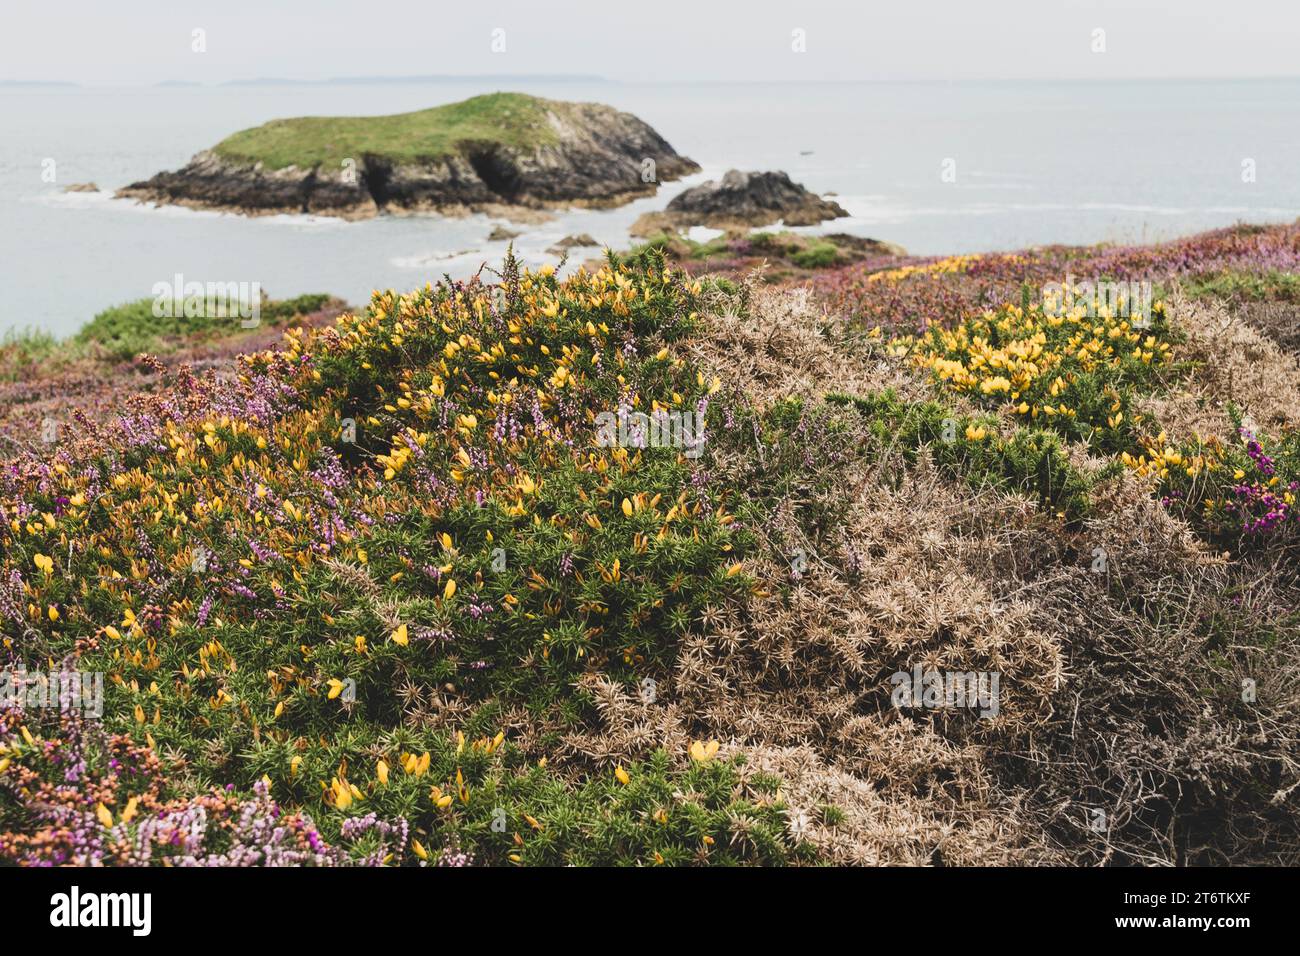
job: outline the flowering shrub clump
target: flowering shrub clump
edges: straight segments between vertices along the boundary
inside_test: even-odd
[[[1034,303],[1028,306],[1010,305],[967,317],[953,329],[936,327],[920,338],[903,337],[893,342],[894,352],[908,355],[916,366],[927,371],[944,391],[965,396],[988,408],[1005,408],[1017,419],[1042,425],[1069,440],[1086,442],[1095,450],[1114,453],[1131,447],[1141,416],[1131,408],[1135,393],[1155,390],[1162,370],[1171,364],[1171,349],[1176,339],[1167,321],[1163,304],[1156,302],[1147,329],[1135,328],[1131,319],[1103,313],[1093,317],[1080,306],[1056,315]]]
[[[1241,226],[1154,246],[1081,249],[1055,246],[1015,253],[900,261],[891,268],[849,268],[817,277],[822,299],[856,326],[869,328],[864,337],[926,373],[940,394],[964,400],[1013,422],[1046,431],[1151,480],[1155,495],[1205,537],[1233,549],[1281,539],[1294,522],[1295,473],[1288,464],[1295,431],[1285,429],[1277,437],[1253,432],[1238,443],[1187,435],[1169,440],[1164,425],[1141,406],[1177,387],[1192,366],[1178,357],[1187,330],[1172,320],[1166,301],[1122,301],[1130,282],[1147,282],[1149,291],[1179,280],[1191,297],[1226,296],[1233,301],[1288,302],[1294,297],[1294,271],[1300,268],[1300,227]],[[1120,302],[1059,298],[1071,276],[1119,282]],[[1261,331],[1285,343],[1289,334],[1280,318]],[[933,446],[941,459],[954,448],[951,441]],[[926,444],[933,436],[912,436]]]
[[[1062,861],[1270,859],[1294,848],[1294,708],[1280,687],[1296,656],[1294,565],[1269,550],[1294,545],[1300,454],[1287,407],[1300,382],[1276,346],[1233,337],[1221,382],[1206,373],[1212,335],[1158,303],[1147,321],[1025,302],[1025,283],[1062,277],[1095,250],[903,261],[860,287],[891,321],[834,323],[811,293],[671,270],[653,249],[563,278],[506,261],[498,281],[445,282],[403,295],[377,291],[366,309],[231,362],[229,377],[155,368],[161,386],[50,449],[13,456],[0,467],[0,674],[95,675],[93,702],[69,693],[0,696],[0,862],[30,865],[624,865]],[[941,671],[954,700],[898,704],[894,679]],[[1083,794],[1117,812],[1107,841],[1063,810]],[[1197,260],[1228,262],[1249,243],[1235,232]],[[1269,430],[1220,413],[1239,392]],[[1235,553],[1211,562],[1189,529]]]
[[[501,729],[508,707],[543,715],[558,735],[585,707],[571,682],[592,669],[633,684],[667,666],[675,645],[710,604],[743,596],[751,585],[742,565],[749,538],[736,519],[736,490],[714,487],[682,445],[602,441],[600,413],[691,415],[699,441],[717,384],[671,353],[671,342],[693,326],[700,287],[651,256],[560,281],[550,270],[522,274],[508,261],[500,284],[450,283],[407,294],[377,293],[366,311],[319,332],[292,330],[284,349],[247,355],[238,385],[121,421],[119,435],[93,456],[19,464],[7,472],[0,502],[0,615],[7,663],[35,666],[49,656],[106,676],[103,722],[116,744],[182,757],[192,780],[231,789],[178,804],[115,785],[75,797],[77,821],[48,818],[36,794],[36,764],[60,752],[60,731],[29,718],[0,736],[0,820],[6,857],[33,859],[32,841],[58,845],[49,860],[154,858],[183,829],[180,856],[244,862],[255,842],[265,863],[290,853],[321,862],[423,860],[449,846],[447,859],[556,861],[561,853],[603,851],[635,863],[625,834],[592,846],[583,827],[629,827],[608,814],[609,787],[575,791],[536,768],[523,776]],[[642,841],[650,856],[782,854],[779,800],[754,800],[721,758],[709,769],[656,764],[654,797],[668,825]],[[493,793],[533,795],[507,811],[511,832],[492,828]],[[82,849],[55,833],[88,825],[98,849]],[[754,839],[737,842],[726,821],[752,817]],[[547,833],[535,850],[513,834],[528,814],[527,835]],[[288,806],[284,826],[267,827]]]
[[[1138,474],[1151,478],[1163,503],[1217,543],[1230,548],[1252,548],[1273,540],[1295,540],[1300,529],[1296,504],[1300,489],[1300,433],[1292,432],[1278,439],[1258,437],[1236,417],[1238,443],[1226,444],[1214,438],[1197,439],[1171,444],[1163,432],[1148,440],[1138,455],[1124,455],[1124,462]]]
[[[100,727],[65,708],[47,736],[35,736],[17,711],[0,714],[0,735],[17,738],[2,761],[12,772],[4,801],[19,796],[30,819],[21,831],[0,834],[0,858],[28,865],[125,865],[226,866],[275,865],[314,866],[372,864],[400,847],[404,834],[379,824],[344,831],[353,852],[328,846],[307,814],[283,811],[269,796],[265,781],[254,784],[252,798],[242,799],[227,789],[184,798],[169,784],[162,763],[148,741],[137,745],[128,734],[109,735]],[[362,841],[366,831],[376,831],[372,840]],[[17,815],[19,808],[6,805],[6,813]]]
[[[977,282],[967,281],[967,275],[984,260],[978,256],[959,256],[942,259],[907,259],[882,262],[874,261],[821,274],[814,280],[814,286],[833,310],[867,328],[879,328],[893,334],[921,332],[933,324],[945,324],[979,307],[994,303]]]
[[[1179,514],[1208,539],[1228,548],[1253,548],[1268,540],[1281,540],[1296,523],[1295,503],[1300,475],[1296,462],[1297,432],[1291,431],[1277,438],[1257,435],[1236,422],[1241,441],[1235,445],[1195,436],[1172,442],[1160,424],[1136,408],[1139,402],[1173,385],[1184,370],[1175,357],[1182,333],[1170,322],[1165,303],[1156,301],[1147,320],[1112,315],[1104,307],[1096,317],[1079,307],[1058,313],[1031,303],[1027,308],[1013,303],[964,318],[954,328],[933,327],[921,337],[903,336],[889,340],[888,349],[926,372],[939,390],[1076,443],[1153,481],[1153,492],[1170,511]],[[1075,497],[1073,513],[1082,513],[1085,498]],[[1007,459],[1008,478],[1018,469]],[[973,433],[963,425],[964,438]]]
[[[1076,520],[1086,513],[1091,480],[1080,474],[1070,463],[1060,438],[1051,431],[1038,427],[1016,428],[1003,436],[996,418],[990,415],[963,415],[938,402],[908,403],[889,391],[865,398],[828,394],[828,402],[852,406],[865,417],[867,434],[873,436],[875,448],[886,451],[895,449],[911,462],[924,449],[946,473],[963,479],[976,488],[989,486],[1026,493],[1040,500],[1059,517]]]
[[[891,264],[872,261],[833,270],[817,276],[814,285],[835,312],[868,327],[879,326],[894,334],[923,332],[932,325],[950,326],[973,313],[1021,301],[1024,287],[1032,288],[1035,301],[1044,285],[1067,275],[1097,279],[1147,281],[1160,286],[1179,279],[1193,290],[1219,291],[1225,283],[1215,279],[1231,274],[1230,287],[1254,289],[1271,274],[1300,272],[1300,225],[1266,227],[1243,225],[1149,246],[1041,247],[1013,253],[950,257],[943,259],[904,258]],[[1274,281],[1270,284],[1289,290],[1291,285]]]

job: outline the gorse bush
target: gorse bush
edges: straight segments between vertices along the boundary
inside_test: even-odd
[[[1231,407],[1238,443],[1194,436],[1172,441],[1158,423],[1137,410],[1138,402],[1164,391],[1187,371],[1174,357],[1183,334],[1170,323],[1164,303],[1155,302],[1143,327],[1135,327],[1135,319],[1111,316],[1105,308],[1095,317],[1080,307],[1057,314],[1035,306],[1008,305],[963,319],[954,329],[936,327],[920,338],[906,336],[892,340],[888,347],[928,372],[939,392],[958,395],[1034,427],[1005,445],[994,439],[1005,479],[1022,488],[1036,487],[1047,502],[1064,493],[1075,516],[1086,506],[1086,484],[1064,465],[1064,449],[1047,435],[1086,444],[1089,450],[1154,481],[1153,491],[1166,507],[1215,544],[1227,548],[1256,547],[1267,538],[1288,534],[1295,524],[1295,502],[1300,483],[1295,431],[1278,438],[1254,434]],[[906,445],[933,442],[933,435],[924,432],[901,438]],[[952,434],[937,449],[941,460],[953,457]],[[977,462],[966,474],[985,471]]]
[[[940,402],[908,403],[889,391],[868,397],[827,395],[828,402],[854,406],[864,417],[875,447],[883,452],[896,451],[911,462],[924,449],[945,472],[965,480],[976,488],[989,486],[1024,493],[1036,498],[1060,517],[1076,520],[1088,510],[1088,491],[1096,479],[1081,475],[1070,463],[1059,436],[1042,428],[1014,428],[1008,437],[1000,434],[996,417],[960,415]]]
[[[59,465],[38,481],[12,483],[3,500],[7,646],[34,666],[45,657],[108,673],[104,723],[112,732],[184,758],[192,784],[266,793],[313,814],[332,843],[347,836],[347,819],[387,806],[428,843],[491,852],[474,841],[491,809],[476,792],[523,793],[497,757],[504,708],[522,706],[564,729],[585,707],[572,681],[596,669],[632,686],[667,667],[676,644],[707,606],[746,593],[745,534],[736,529],[732,491],[702,486],[682,448],[609,446],[596,441],[599,410],[688,411],[704,420],[715,383],[670,354],[669,342],[693,326],[698,289],[651,258],[560,281],[549,271],[520,274],[509,261],[499,287],[453,283],[403,296],[377,294],[367,311],[320,333],[289,332],[285,350],[246,356],[240,387],[212,397],[201,416],[165,412],[129,423],[129,438],[96,462]],[[650,788],[669,823],[643,850],[675,863],[708,850],[724,818],[754,817],[752,854],[780,856],[771,809],[752,811],[721,768],[669,786],[666,765],[652,764],[662,784]],[[607,861],[631,862],[626,821],[609,823],[607,786],[571,792],[532,774],[541,848],[514,854],[534,862],[594,851],[583,825],[602,829]],[[356,782],[379,766],[406,767],[410,753],[423,754],[421,796],[373,802]],[[6,756],[4,774],[27,774],[45,745],[22,737]],[[414,732],[451,709],[457,733],[496,740],[492,747],[453,745],[451,731]],[[12,798],[5,804],[8,828],[37,825]],[[545,822],[547,801],[556,801],[557,819]],[[117,822],[125,805],[105,806]]]
[[[1233,549],[1254,549],[1277,538],[1294,541],[1300,529],[1296,503],[1300,490],[1300,433],[1292,432],[1280,438],[1260,437],[1243,423],[1239,411],[1230,409],[1239,441],[1228,444],[1213,437],[1171,442],[1163,432],[1146,441],[1140,454],[1124,456],[1125,463],[1138,474],[1152,479],[1162,502],[1217,545]]]
[[[89,438],[16,458],[0,472],[0,646],[3,674],[102,674],[102,717],[0,699],[0,860],[25,864],[648,865],[1109,858],[1073,802],[1122,807],[1136,785],[1156,801],[1118,819],[1111,836],[1129,860],[1177,860],[1185,845],[1246,846],[1262,859],[1290,838],[1269,795],[1292,786],[1293,707],[1261,669],[1259,705],[1238,698],[1241,676],[1296,648],[1288,562],[1300,460],[1294,432],[1231,419],[1233,440],[1166,431],[1160,420],[1198,404],[1174,394],[1199,365],[1179,353],[1189,327],[1156,308],[1150,325],[1012,303],[966,309],[913,335],[839,330],[811,297],[782,296],[755,281],[694,277],[670,268],[654,246],[565,278],[507,260],[497,277],[373,295],[367,308],[324,329],[288,329],[283,346],[238,358],[229,377],[178,370]],[[920,665],[1002,676],[996,713],[892,705],[890,677]],[[965,257],[905,265],[863,287],[956,283],[1045,267],[1029,254],[1018,264]],[[693,423],[667,432],[608,426],[659,420]],[[1255,820],[1249,833],[1218,825],[1227,810]],[[1189,530],[1235,554],[1211,562]],[[286,303],[281,318],[321,303]]]
[[[989,408],[1008,407],[1019,419],[1056,432],[1068,440],[1085,442],[1094,450],[1113,454],[1134,448],[1141,417],[1131,406],[1136,393],[1153,391],[1159,386],[1161,370],[1170,365],[1175,337],[1165,317],[1163,303],[1154,304],[1148,329],[1135,328],[1132,320],[1103,313],[1095,317],[1080,306],[1056,315],[1037,306],[1009,305],[965,319],[953,329],[936,327],[915,341],[907,337],[895,341],[895,349],[906,353],[947,391],[966,396]]]

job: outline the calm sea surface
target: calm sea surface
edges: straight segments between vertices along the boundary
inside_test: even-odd
[[[918,254],[990,251],[1053,242],[1152,241],[1242,221],[1276,222],[1300,217],[1300,80],[1226,82],[723,85],[639,85],[608,82],[428,83],[129,88],[0,88],[0,329],[32,327],[68,335],[109,304],[150,296],[152,286],[181,272],[188,281],[258,281],[273,298],[326,290],[360,304],[374,287],[412,288],[448,274],[459,278],[500,259],[506,243],[486,241],[495,219],[407,217],[354,222],[294,216],[255,219],[175,208],[158,209],[111,199],[113,189],[174,167],[230,133],[280,116],[382,113],[419,109],[503,87],[555,98],[604,102],[636,114],[704,167],[704,173],[617,210],[568,212],[543,225],[527,226],[515,246],[532,265],[555,260],[544,251],[565,235],[583,232],[619,248],[628,243],[627,227],[640,213],[661,208],[678,190],[731,169],[781,169],[817,192],[833,191],[852,216],[810,231],[843,231],[893,241]],[[95,181],[104,192],[65,194],[64,185]],[[1243,162],[1252,160],[1254,182],[1243,181]],[[54,161],[55,183],[43,181],[48,159]],[[955,169],[955,182],[944,182],[943,169]]]

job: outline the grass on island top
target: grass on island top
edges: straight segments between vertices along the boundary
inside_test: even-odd
[[[465,141],[491,142],[513,147],[532,147],[554,143],[558,137],[546,119],[547,111],[563,104],[519,93],[492,93],[421,111],[374,117],[306,117],[276,120],[232,135],[214,147],[218,155],[231,160],[262,162],[267,168],[334,166],[349,158],[357,160],[368,154],[381,155],[400,165],[455,155]]]

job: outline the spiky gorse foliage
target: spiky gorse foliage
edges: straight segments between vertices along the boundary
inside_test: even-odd
[[[506,265],[498,283],[441,284],[403,296],[377,293],[366,312],[244,360],[236,383],[181,376],[176,387],[132,407],[98,449],[16,461],[0,473],[0,611],[7,664],[107,673],[102,734],[48,710],[8,711],[0,726],[0,854],[27,863],[82,861],[523,864],[1150,862],[1295,860],[1300,766],[1292,675],[1300,652],[1289,519],[1228,556],[1208,550],[1216,529],[1165,489],[1177,482],[1288,480],[1300,377],[1292,361],[1244,331],[1222,341],[1179,302],[1148,328],[985,303],[907,339],[826,314],[808,292],[676,274],[652,254],[563,280]],[[996,712],[897,705],[890,676],[917,668],[1001,675]],[[697,416],[704,448],[606,440],[600,418],[658,412]],[[1003,267],[973,259],[866,284],[886,295],[900,285],[962,283]],[[1189,474],[1183,444],[1218,445]],[[1261,422],[1256,429],[1223,411],[1234,396]],[[1090,827],[1090,810],[1105,810],[1106,832]]]
[[[134,437],[93,462],[59,462],[30,481],[14,482],[4,502],[8,655],[29,662],[50,657],[109,674],[105,721],[182,760],[196,785],[229,784],[244,791],[263,778],[274,797],[320,811],[324,833],[339,835],[346,817],[376,805],[406,820],[435,844],[466,842],[491,809],[484,801],[511,760],[501,752],[503,708],[519,706],[564,726],[584,707],[571,681],[592,668],[631,682],[665,669],[676,643],[706,607],[748,590],[734,490],[706,486],[680,447],[607,447],[595,440],[598,411],[687,411],[704,418],[713,384],[664,346],[692,325],[699,287],[653,263],[619,265],[559,282],[550,271],[519,274],[509,262],[501,285],[444,285],[407,296],[376,295],[368,311],[320,334],[290,333],[287,349],[247,356],[241,386],[210,402],[205,414],[136,424]],[[726,820],[749,815],[747,799],[723,777],[679,777],[663,761],[647,767],[672,799],[655,808],[667,828],[642,835],[654,858],[677,861],[729,840]],[[578,819],[604,820],[604,790],[559,790],[536,778],[533,787]],[[767,859],[786,838],[768,798],[754,822],[764,836],[743,846]],[[18,774],[45,744],[21,739],[7,749],[5,774]],[[30,825],[24,794],[5,786],[7,827]],[[491,828],[473,853],[489,861],[512,841]],[[639,862],[622,836],[604,861]],[[582,844],[575,829],[572,842],[543,840],[558,853]],[[549,859],[522,844],[518,858]],[[413,789],[393,785],[406,776],[421,782]],[[512,834],[522,818],[507,805]]]
[[[1283,536],[1260,541],[1260,555],[1215,555],[1119,458],[1064,439],[1046,415],[1028,424],[1004,401],[919,383],[883,335],[864,335],[791,292],[755,289],[750,322],[715,316],[691,343],[691,352],[729,381],[748,371],[747,393],[789,424],[780,443],[738,427],[715,473],[776,501],[761,531],[768,562],[753,565],[760,581],[788,579],[775,601],[750,603],[683,647],[671,716],[623,700],[604,709],[621,740],[649,724],[657,735],[690,734],[696,720],[750,742],[754,762],[782,769],[792,810],[816,821],[807,837],[832,858],[860,862],[1191,862],[1295,859],[1295,694],[1286,686],[1300,653],[1295,567]],[[1148,428],[1234,432],[1221,417],[1227,395],[1237,394],[1260,420],[1285,432],[1299,404],[1282,401],[1300,382],[1293,358],[1265,349],[1249,330],[1207,339],[1210,324],[1182,302],[1170,314],[1173,363],[1120,384]],[[927,714],[886,707],[881,672],[921,660],[937,668],[1002,670],[1005,709],[990,721],[942,710]],[[1065,509],[1024,479],[1022,450],[1040,441],[1058,451],[1043,458],[1045,488],[1072,487],[1077,508]],[[834,825],[822,819],[823,802],[844,811]],[[802,572],[777,557],[806,554]],[[822,399],[841,408],[828,428]],[[1106,818],[1103,833],[1091,828],[1093,809]],[[799,461],[795,473],[772,464]]]
[[[703,414],[709,399],[703,378],[649,343],[652,335],[672,337],[691,320],[691,291],[667,273],[639,277],[612,269],[559,284],[549,273],[508,280],[500,309],[486,290],[431,289],[407,298],[378,297],[368,314],[325,336],[319,361],[299,372],[298,383],[308,395],[330,398],[332,410],[361,422],[354,453],[375,461],[365,543],[346,542],[331,554],[387,582],[388,618],[375,625],[408,626],[395,642],[386,631],[368,641],[438,649],[436,670],[418,677],[493,693],[509,687],[563,695],[567,676],[580,666],[633,665],[662,656],[661,632],[681,631],[703,604],[743,585],[735,576],[732,501],[693,490],[682,449],[601,447],[594,424],[598,409],[675,410]],[[367,680],[363,664],[416,653],[379,648],[350,660],[346,675]],[[299,362],[293,349],[270,362]]]
[[[1051,503],[1069,486],[1077,494],[1087,483],[1069,479],[1048,482],[1047,471],[1065,456],[1046,435],[1055,435],[1128,468],[1151,483],[1153,493],[1215,544],[1237,549],[1257,547],[1264,538],[1290,539],[1297,528],[1296,495],[1300,488],[1294,428],[1275,436],[1238,422],[1229,440],[1193,432],[1175,438],[1141,406],[1185,380],[1191,361],[1176,359],[1187,332],[1171,321],[1164,301],[1149,303],[1149,315],[1138,311],[1136,302],[1069,304],[1057,294],[1042,301],[1006,302],[992,309],[963,308],[918,335],[887,336],[876,326],[866,336],[926,373],[942,394],[960,397],[1030,428],[1017,432],[1009,444],[999,437],[994,422],[947,418],[960,424],[960,442],[950,434],[939,445],[933,423],[917,437],[943,460],[969,461],[968,443],[989,437],[1009,480],[1026,491],[1024,441],[1036,432],[1031,473],[1041,474],[1039,493]],[[875,288],[887,288],[922,277],[967,276],[992,264],[975,256],[873,273],[862,280]],[[1062,258],[1043,255],[997,257],[997,270],[1021,268],[1041,278],[1043,262]],[[1124,257],[1106,261],[1120,274],[1132,273]],[[1071,493],[1072,511],[1077,514],[1083,499]],[[989,471],[976,461],[975,475]],[[1054,283],[1064,292],[1069,283]],[[1027,301],[1030,287],[1021,285]]]
[[[911,463],[927,454],[946,474],[963,479],[975,489],[996,488],[1024,493],[1041,501],[1058,517],[1075,521],[1089,509],[1088,492],[1095,480],[1071,464],[1065,444],[1056,433],[1039,427],[1010,427],[1003,432],[996,415],[963,413],[938,401],[906,402],[889,390],[865,398],[831,393],[825,397],[831,404],[852,406],[861,414],[864,436],[869,436],[868,447],[885,456],[895,452]]]
[[[930,372],[946,391],[967,395],[986,407],[1008,406],[1021,421],[1042,423],[1071,441],[1084,441],[1099,452],[1130,449],[1140,417],[1132,408],[1133,395],[1156,388],[1162,368],[1169,365],[1174,336],[1166,320],[1163,303],[1156,302],[1146,329],[1135,327],[1139,319],[1112,314],[1104,306],[1097,316],[1081,305],[1056,313],[1037,304],[1005,306],[968,317],[954,328],[935,327],[917,341],[907,337],[895,340],[894,348],[908,352],[917,366]]]

